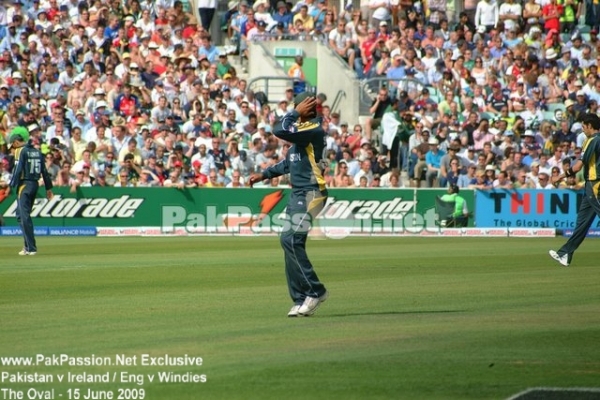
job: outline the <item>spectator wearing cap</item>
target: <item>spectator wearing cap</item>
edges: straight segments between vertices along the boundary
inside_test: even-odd
[[[217,64],[216,63],[217,75],[220,79],[221,78],[227,73],[231,70],[232,66],[228,59],[227,54],[228,53],[220,53],[219,56]]]
[[[33,120],[31,124],[27,125],[20,125],[22,126],[26,126],[27,130],[28,130],[31,142],[35,144],[41,144],[43,141],[42,133],[39,125]]]
[[[550,190],[555,189],[555,187],[550,180],[550,176],[546,173],[540,173],[538,177],[536,186],[534,187],[537,189],[546,190]]]
[[[106,95],[105,91],[101,88],[97,88],[92,92],[92,96],[89,96],[85,102],[84,109],[89,118],[93,123],[97,118],[96,112],[103,112],[107,107],[106,99]]]
[[[533,162],[539,162],[539,157],[541,148],[535,141],[535,137],[530,143],[524,144],[522,151],[526,152],[521,154],[526,154],[523,158],[523,163],[527,166],[531,166]]]
[[[529,34],[524,39],[525,44],[529,47],[535,50],[536,53],[539,54],[543,51],[544,45],[541,34],[541,30],[538,26],[534,26],[529,30]]]
[[[116,66],[114,70],[115,75],[121,80],[123,80],[125,76],[125,74],[129,73],[131,69],[131,66],[130,68],[132,62],[131,55],[129,52],[124,52],[121,57],[121,63]]]
[[[167,130],[170,134],[175,135],[176,135],[180,134],[181,130],[180,126],[176,123],[175,118],[175,116],[171,113],[169,113],[166,117],[164,122]]]
[[[566,87],[565,90],[568,94],[567,98],[574,101],[576,100],[576,95],[577,91],[581,90],[583,86],[583,82],[579,79],[575,79],[577,78],[573,72],[571,75],[570,73],[565,84]]]
[[[254,162],[251,157],[248,157],[247,150],[239,150],[238,146],[239,146],[238,142],[234,140],[229,143],[227,152],[227,156],[231,167],[234,172],[236,171],[241,173],[244,176],[249,176],[254,170]]]
[[[427,167],[426,179],[429,187],[434,187],[438,180],[441,166],[441,159],[446,153],[439,149],[439,142],[437,138],[431,137],[428,142],[429,146],[429,151],[425,155],[425,160]],[[420,175],[419,170],[415,172],[419,173],[419,177]]]
[[[456,184],[458,180],[459,172],[461,165],[458,153],[460,150],[460,145],[452,143],[447,147],[448,153],[442,156],[440,163],[439,183],[440,187],[446,187],[448,183],[452,184]],[[456,168],[453,168],[452,162],[456,160]],[[453,172],[449,178],[449,174],[452,170]],[[449,179],[453,176],[452,180]]]
[[[4,111],[6,111],[8,107],[12,100],[10,96],[10,88],[8,84],[6,83],[0,83],[0,108]]]
[[[98,152],[104,151],[108,151],[110,146],[110,139],[112,136],[112,131],[102,119],[106,119],[108,123],[108,117],[101,117],[96,119],[92,122],[87,120],[83,114],[83,110],[79,110],[76,113],[76,120],[73,124],[73,127],[78,127],[82,130],[84,139],[89,142],[96,142]],[[102,141],[105,145],[109,145],[106,148],[102,147]],[[100,131],[102,131],[102,135],[100,135]]]
[[[437,59],[435,62],[435,68],[433,68],[428,71],[428,75],[427,79],[429,84],[439,90],[441,90],[443,86],[444,80],[444,74],[446,65],[443,59]]]
[[[249,30],[247,34],[247,42],[254,41],[259,41],[268,40],[267,33],[267,23],[263,20],[258,20],[255,27]]]
[[[576,102],[573,107],[573,112],[577,115],[582,115],[586,113],[588,109],[588,102],[587,97],[585,93],[582,89],[578,89],[576,93]]]
[[[284,1],[278,1],[276,5],[276,9],[272,15],[273,20],[277,23],[283,24],[283,28],[286,30],[289,28],[293,21],[293,14],[288,11],[288,7]]]

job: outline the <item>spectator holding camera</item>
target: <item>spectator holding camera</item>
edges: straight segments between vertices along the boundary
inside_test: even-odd
[[[132,160],[136,165],[141,166],[142,164],[142,155],[141,151],[137,148],[137,139],[132,138],[127,141],[127,146],[122,148],[119,153],[118,161],[121,167],[129,167],[128,160]],[[129,155],[132,155],[132,157],[125,158]]]

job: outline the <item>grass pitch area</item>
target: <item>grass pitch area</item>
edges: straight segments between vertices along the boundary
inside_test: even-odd
[[[308,242],[309,253],[319,275],[330,291],[330,299],[310,318],[286,318],[291,303],[285,283],[282,252],[277,238],[185,238],[39,238],[39,255],[32,257],[18,257],[22,239],[4,238],[0,243],[3,261],[0,267],[0,357],[67,355],[71,357],[106,357],[114,363],[118,354],[136,358],[136,365],[58,365],[16,366],[0,365],[0,389],[53,391],[54,398],[70,399],[78,388],[83,399],[88,389],[125,398],[143,398],[152,400],[215,399],[502,399],[532,387],[600,387],[600,274],[597,240],[588,239],[577,253],[571,268],[561,267],[547,255],[547,249],[560,247],[564,239],[418,238],[362,238]],[[140,366],[143,356],[202,357],[202,366]],[[206,383],[159,383],[158,373],[205,375]],[[10,382],[20,374],[52,374],[53,383]],[[88,377],[107,377],[110,382],[88,383]],[[78,375],[83,382],[67,382],[68,373]],[[139,373],[145,381],[133,382]]]

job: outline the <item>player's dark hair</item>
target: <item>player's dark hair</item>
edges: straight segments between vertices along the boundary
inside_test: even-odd
[[[583,126],[583,124],[591,125],[594,130],[600,130],[600,118],[598,115],[591,113],[586,113],[579,119]]]

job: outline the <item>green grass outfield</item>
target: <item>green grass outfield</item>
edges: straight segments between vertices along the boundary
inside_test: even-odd
[[[70,372],[94,374],[121,372],[155,374],[162,371],[189,372],[206,375],[206,383],[102,383],[98,384],[55,382],[51,384],[0,383],[0,388],[54,390],[55,398],[69,399],[67,389],[116,390],[120,388],[143,388],[148,400],[232,399],[503,399],[530,387],[600,387],[600,240],[588,239],[576,254],[572,268],[561,267],[547,256],[547,249],[559,247],[565,239],[421,238],[360,238],[308,242],[309,252],[318,273],[330,291],[330,298],[312,318],[286,318],[290,304],[285,281],[278,238],[38,238],[40,251],[36,257],[18,257],[22,239],[4,237],[0,242],[0,356],[25,356],[67,354],[73,356],[162,355],[203,357],[202,367],[108,366],[0,367],[0,371],[59,374]]]

